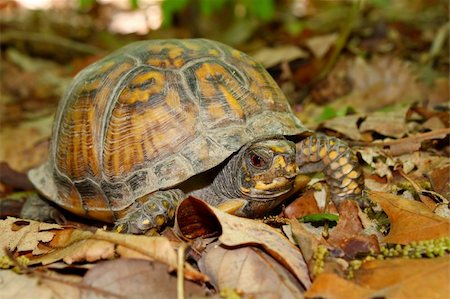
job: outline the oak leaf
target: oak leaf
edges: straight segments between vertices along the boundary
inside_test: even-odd
[[[416,241],[437,239],[442,237],[446,237],[450,235],[450,220],[438,216],[429,210],[427,206],[420,202],[403,198],[392,194],[372,191],[368,193],[370,199],[378,203],[386,213],[390,219],[391,225],[390,231],[383,241],[387,243],[406,244]]]

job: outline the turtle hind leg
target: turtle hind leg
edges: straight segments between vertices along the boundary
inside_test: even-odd
[[[144,196],[138,199],[127,209],[121,212],[119,216],[122,216],[115,223],[114,230],[118,232],[136,234],[144,234],[150,231],[158,231],[173,220],[178,203],[187,197],[184,192],[178,189],[169,189],[171,190],[157,191]]]
[[[67,222],[63,214],[60,210],[47,200],[41,198],[36,192],[27,198],[20,212],[20,217],[24,219],[29,219],[44,222],[49,222],[61,224]]]
[[[361,206],[365,206],[361,196],[364,184],[362,171],[356,156],[347,144],[339,139],[321,134],[316,134],[306,138],[297,144],[297,164],[301,173],[323,172],[326,177],[326,181],[329,186],[333,202],[338,205],[345,199],[356,199]]]

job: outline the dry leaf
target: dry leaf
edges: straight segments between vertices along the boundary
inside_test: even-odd
[[[11,251],[24,252],[31,251],[34,256],[48,251],[38,248],[38,244],[42,242],[47,242],[51,241],[55,234],[54,230],[61,229],[61,226],[54,224],[41,223],[36,221],[19,219],[17,218],[9,217],[4,220],[0,220],[0,233],[2,237],[0,240],[0,248],[6,248]]]
[[[283,209],[282,213],[284,217],[289,218],[299,218],[311,214],[315,214],[322,213],[318,206],[316,200],[314,196],[314,191],[315,190],[311,189],[307,191],[298,198],[291,203],[285,208]]]
[[[114,244],[109,242],[96,240],[92,240],[88,239],[81,242],[79,244],[76,248],[72,246],[72,252],[68,253],[63,259],[64,263],[71,264],[75,262],[83,262],[81,261],[94,262],[100,260],[113,258],[115,255]]]
[[[379,246],[377,238],[375,235],[368,235],[364,233],[362,223],[359,217],[359,209],[355,201],[347,200],[344,200],[338,208],[339,212],[339,220],[337,226],[330,231],[328,241],[329,244],[341,249],[347,257],[354,258],[359,253],[367,253],[371,251],[379,252]]]
[[[332,33],[330,34],[321,36],[317,36],[309,38],[305,41],[306,46],[309,48],[316,58],[321,59],[329,50],[335,43],[338,38],[338,34],[336,33]]]
[[[344,68],[353,85],[353,91],[348,95],[333,102],[331,105],[336,108],[351,106],[359,112],[370,112],[392,104],[405,103],[412,103],[423,100],[423,87],[418,83],[416,71],[412,68],[411,64],[394,57],[385,56],[383,57],[376,57],[368,61],[358,57],[353,60],[343,60],[336,65],[336,69]]]
[[[450,200],[450,166],[448,165],[446,166],[433,169],[430,174],[430,180],[431,180],[434,191],[438,193],[448,200]]]
[[[430,259],[405,259],[401,258],[388,260],[375,260],[367,262],[362,265],[361,269],[357,271],[355,281],[359,284],[365,287],[382,291],[378,293],[378,297],[399,299],[420,298],[448,298],[450,291],[450,260],[447,255],[443,257]]]
[[[25,172],[31,168],[40,165],[44,160],[45,162],[48,152],[48,141],[50,137],[53,120],[53,115],[35,120],[23,122],[18,125],[12,126],[4,126],[1,131],[0,136],[0,161],[7,162],[10,167],[16,171],[21,172]]]
[[[314,260],[313,259],[314,254],[320,244],[329,247],[328,244],[321,234],[324,228],[320,228],[320,232],[319,230],[314,231],[310,225],[311,224],[299,223],[297,220],[293,219],[290,222],[293,239],[294,239],[300,248],[305,259],[310,269],[312,269]]]
[[[3,299],[14,299],[18,298],[23,299],[33,299],[37,298],[41,299],[68,298],[78,298],[79,294],[79,290],[73,285],[79,282],[81,278],[77,276],[63,275],[54,273],[50,275],[46,275],[47,278],[37,275],[30,275],[18,274],[9,270],[0,270],[0,291],[1,289],[0,297]]]
[[[231,248],[220,245],[220,241],[209,245],[203,254],[199,264],[200,270],[211,278],[211,283],[220,291],[230,288],[235,290],[242,296],[246,298],[302,298],[304,289],[294,276],[271,257],[261,250],[254,247]]]
[[[176,218],[179,230],[183,236],[190,235],[200,236],[191,232],[194,226],[203,232],[212,233],[211,228],[203,228],[202,220],[206,220],[208,225],[216,218],[221,223],[212,227],[221,227],[222,233],[219,238],[222,243],[228,246],[236,246],[248,244],[257,244],[262,246],[268,253],[292,272],[306,288],[310,286],[310,280],[307,267],[300,251],[289,240],[276,230],[266,224],[250,219],[242,218],[227,214],[211,206],[200,200],[190,197],[179,205]],[[195,217],[199,222],[195,223],[189,222],[179,216],[187,215],[181,211],[186,208],[193,213],[197,210],[201,213],[202,217]]]
[[[83,288],[81,298],[85,299],[90,298],[117,298],[118,296],[122,298],[177,298],[177,278],[169,274],[167,265],[156,262],[151,262],[146,260],[130,259],[118,259],[100,263],[86,273],[83,279],[83,283],[91,287],[91,290]],[[201,287],[189,281],[184,281],[184,291],[187,298],[204,296],[205,292]]]
[[[321,124],[321,127],[329,129],[342,134],[346,136],[352,140],[362,140],[362,136],[358,127],[358,124],[363,115],[347,115],[349,116],[338,117],[327,120]]]
[[[315,298],[338,299],[349,299],[372,298],[377,298],[371,295],[375,292],[372,290],[358,285],[341,277],[334,273],[329,273],[325,272],[317,276],[313,283],[311,287],[305,294],[305,298]]]
[[[382,135],[392,137],[398,138],[402,137],[407,133],[408,129],[406,123],[406,114],[409,108],[407,107],[400,108],[395,109],[397,110],[386,112],[378,112],[367,115],[361,123],[359,128],[360,132],[368,132],[366,131],[376,132]]]
[[[438,216],[429,210],[423,203],[412,200],[408,200],[398,196],[386,193],[372,191],[368,193],[370,199],[378,203],[387,214],[391,223],[390,233],[384,238],[383,242],[399,244],[407,244],[414,241],[428,240],[437,239],[443,237],[448,237],[450,234],[450,220]]]
[[[269,68],[279,64],[285,61],[290,61],[302,58],[308,57],[308,53],[297,47],[292,45],[286,45],[273,48],[263,48],[257,52],[252,54],[252,57],[257,61],[261,63],[265,68]]]

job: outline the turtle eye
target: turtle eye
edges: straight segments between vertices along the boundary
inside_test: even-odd
[[[252,153],[250,156],[250,161],[251,165],[257,168],[263,168],[267,165],[267,161],[261,156],[255,153]]]

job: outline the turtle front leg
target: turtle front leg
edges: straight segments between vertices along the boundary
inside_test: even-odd
[[[114,230],[122,233],[143,234],[152,231],[159,231],[164,225],[173,220],[178,203],[187,197],[184,192],[178,189],[171,189],[169,190],[153,192],[138,199],[127,209],[120,213],[122,217],[117,221],[116,221]]]
[[[315,134],[304,139],[296,145],[297,154],[296,159],[300,174],[316,172],[323,172],[326,177],[326,181],[329,186],[333,202],[338,205],[345,199],[356,199],[362,207],[364,204],[361,198],[361,194],[364,187],[363,176],[361,169],[356,156],[347,144],[339,139],[321,134]]]

